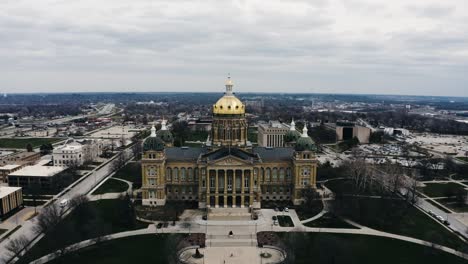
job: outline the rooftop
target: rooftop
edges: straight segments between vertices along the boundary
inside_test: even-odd
[[[21,176],[40,177],[51,177],[67,169],[66,167],[54,166],[46,166],[35,165],[31,166],[27,166],[17,171],[10,174],[9,176]]]
[[[10,165],[5,165],[1,167],[0,166],[0,170],[12,170],[21,166],[23,165],[13,164],[8,164]]]
[[[3,198],[8,195],[16,191],[21,189],[21,187],[8,187],[0,186],[0,199]]]

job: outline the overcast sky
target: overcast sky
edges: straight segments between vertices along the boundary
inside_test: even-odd
[[[234,90],[238,92],[302,92],[404,94],[468,96],[468,1],[464,0],[277,0],[240,1],[206,0],[200,1],[152,0],[0,0],[0,92],[144,91],[223,91],[225,76],[230,72],[235,84]]]

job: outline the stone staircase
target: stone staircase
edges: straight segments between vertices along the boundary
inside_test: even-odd
[[[256,235],[254,234],[240,234],[231,236],[225,235],[208,235],[206,241],[206,246],[209,247],[240,247],[257,246],[257,242]]]

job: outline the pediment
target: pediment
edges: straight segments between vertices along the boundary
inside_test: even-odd
[[[235,166],[250,165],[250,162],[246,161],[232,155],[229,155],[227,156],[211,162],[213,165],[226,166]]]

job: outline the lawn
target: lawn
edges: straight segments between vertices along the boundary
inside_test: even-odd
[[[426,187],[421,187],[420,190],[421,191],[425,194],[430,197],[442,197],[453,196],[459,191],[463,191],[464,187],[461,185],[456,183],[450,182],[448,183],[425,183]]]
[[[326,213],[321,217],[313,221],[303,224],[308,227],[323,228],[351,228],[356,229],[358,228],[354,226],[349,224],[339,217],[331,213]]]
[[[282,227],[294,227],[294,224],[290,216],[284,215],[279,215],[277,216],[279,224]]]
[[[333,179],[328,181],[323,184],[325,186],[335,193],[344,195],[355,194],[359,193],[361,195],[381,195],[381,193],[379,193],[368,188],[364,190],[360,190],[360,191],[356,190],[353,180],[349,179]]]
[[[330,263],[339,264],[373,264],[377,263],[382,264],[410,264],[414,263],[437,264],[443,263],[458,264],[467,263],[467,261],[458,257],[442,251],[428,247],[408,242],[386,238],[371,236],[343,234],[315,233],[299,233],[289,232],[287,233],[278,233],[287,250],[288,259],[287,263],[302,264],[307,264],[311,263],[320,264],[326,264]]]
[[[55,227],[46,234],[18,263],[27,263],[42,256],[60,248],[80,241],[104,235],[131,230],[146,228],[148,224],[141,223],[136,220],[133,208],[128,199],[114,199],[112,200],[101,200],[87,203],[83,206],[76,209],[72,212]]]
[[[112,240],[103,242],[97,245],[91,246],[69,254],[48,263],[53,264],[65,263],[70,264],[80,264],[85,263],[89,264],[93,263],[100,264],[149,263],[156,264],[175,263],[176,252],[178,243],[184,235],[178,234],[160,234],[158,235],[143,235]]]
[[[125,182],[118,180],[110,178],[104,182],[101,186],[91,194],[96,195],[108,193],[121,193],[126,191],[129,187],[129,185]]]
[[[460,213],[464,212],[468,212],[468,204],[465,203],[461,204],[458,202],[457,202],[456,198],[442,198],[435,200],[440,203],[454,211]]]
[[[375,229],[391,233],[408,236],[428,241],[447,246],[454,249],[467,251],[467,245],[455,235],[449,231],[438,222],[429,217],[405,201],[396,199],[374,198],[343,197],[335,202],[334,207],[336,212],[362,225]]]
[[[134,188],[140,188],[141,186],[141,180],[142,175],[141,168],[141,164],[138,162],[130,162],[116,172],[112,177],[123,179],[132,182]]]
[[[1,138],[0,141],[0,148],[11,148],[26,149],[27,144],[31,144],[33,148],[41,146],[43,144],[54,143],[64,139],[58,138]]]
[[[301,205],[296,207],[296,212],[300,220],[303,220],[308,219],[316,215],[322,211],[323,209],[323,204],[322,200],[314,200],[310,202],[308,206],[303,206]]]

